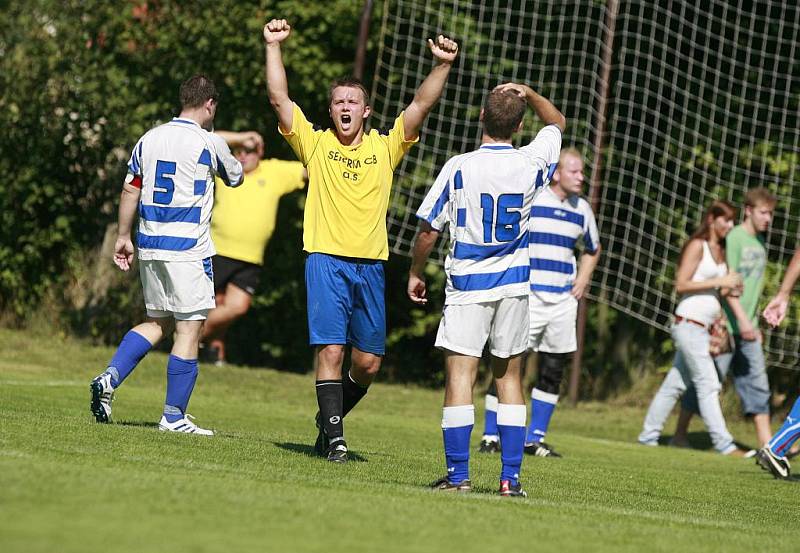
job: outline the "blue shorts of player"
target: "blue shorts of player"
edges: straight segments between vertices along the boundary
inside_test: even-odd
[[[310,345],[349,344],[365,352],[381,355],[385,352],[386,325],[385,320],[385,284],[384,267],[381,261],[342,257],[319,253],[312,253],[306,258],[305,272]]]
[[[735,335],[733,352],[716,356],[715,362],[720,377],[720,381],[724,381],[728,373],[731,372],[737,394],[741,400],[742,412],[746,415],[764,414],[769,413],[770,390],[765,367],[765,360],[762,345],[758,340],[751,341],[743,340],[741,336]],[[698,413],[696,395],[690,385],[682,399],[682,406],[685,410]]]

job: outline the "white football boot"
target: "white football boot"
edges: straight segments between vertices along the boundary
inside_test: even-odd
[[[171,423],[163,416],[162,417],[159,423],[159,430],[172,432],[196,434],[206,436],[213,436],[214,432],[211,430],[198,427],[191,419],[195,419],[191,414],[186,414],[183,418]]]

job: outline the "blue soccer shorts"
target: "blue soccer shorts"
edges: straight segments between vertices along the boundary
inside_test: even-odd
[[[386,325],[385,320],[385,279],[383,262],[376,260],[366,260],[342,257],[319,253],[310,253],[305,262],[305,276],[307,292],[307,308],[310,345],[349,344],[365,352],[381,355],[385,352]]]

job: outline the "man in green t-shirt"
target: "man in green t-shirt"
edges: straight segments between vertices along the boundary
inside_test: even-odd
[[[731,230],[725,239],[727,270],[741,274],[743,281],[743,291],[739,297],[728,296],[723,304],[728,322],[728,329],[734,340],[732,351],[714,358],[722,380],[732,368],[734,384],[741,401],[744,414],[753,420],[759,447],[765,446],[771,438],[769,411],[770,390],[765,368],[765,361],[762,344],[762,335],[758,327],[759,314],[758,305],[763,289],[767,258],[763,235],[769,227],[777,200],[766,188],[760,187],[748,190],[745,196],[745,217],[743,222]],[[687,445],[686,433],[691,416],[698,411],[696,395],[691,387],[683,396],[681,412],[673,439],[674,445]]]

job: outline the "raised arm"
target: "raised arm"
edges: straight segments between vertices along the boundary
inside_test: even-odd
[[[428,39],[428,45],[436,60],[436,64],[429,74],[418,88],[412,101],[406,109],[404,115],[404,134],[406,140],[412,140],[416,138],[425,119],[440,97],[449,74],[452,64],[458,54],[458,43],[440,34],[435,41]]]
[[[790,262],[781,284],[780,290],[772,300],[768,304],[763,313],[764,318],[771,326],[776,327],[781,323],[785,316],[791,293],[800,275],[800,247],[798,247],[795,252]]]
[[[440,233],[431,226],[428,222],[423,220],[417,233],[412,250],[412,263],[409,272],[409,276],[407,288],[407,293],[410,299],[416,304],[423,305],[427,303],[427,296],[426,283],[424,277],[424,271],[425,265]]]
[[[547,125],[557,125],[562,132],[566,129],[566,120],[563,114],[546,98],[540,95],[529,86],[523,84],[511,83],[505,83],[497,86],[494,90],[511,90],[525,99],[527,103],[534,111],[539,119]]]
[[[263,33],[265,41],[265,57],[266,61],[265,70],[269,100],[277,116],[281,130],[287,133],[291,131],[293,118],[293,103],[288,94],[288,86],[285,69],[282,58],[281,43],[289,37],[291,30],[290,25],[283,19],[273,19],[264,26]]]
[[[247,131],[239,132],[220,130],[215,130],[214,133],[223,138],[230,148],[245,148],[253,150],[259,149],[263,149],[264,143],[263,138],[257,131]]]

